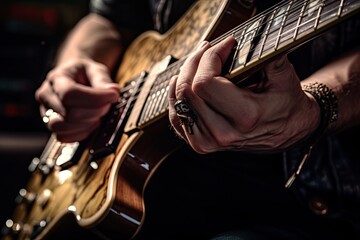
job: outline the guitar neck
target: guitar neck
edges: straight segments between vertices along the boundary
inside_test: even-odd
[[[236,50],[227,74],[228,78],[233,79],[237,76],[281,53],[289,51],[312,39],[331,27],[341,22],[347,18],[359,12],[360,8],[360,1],[356,0],[295,0],[291,1],[283,1],[265,12],[248,21],[231,32],[236,38],[238,42]]]
[[[289,0],[280,2],[280,3],[266,11],[252,18],[230,31],[211,42],[212,46],[231,35],[235,36],[237,43],[229,65],[226,70],[225,76],[240,86],[242,78],[238,78],[244,76],[253,70],[261,67],[264,62],[282,53],[287,52],[312,39],[331,27],[360,12],[360,1],[356,0],[299,0],[287,1]],[[138,121],[139,125],[145,125],[164,115],[168,109],[168,103],[167,98],[169,81],[172,76],[179,73],[179,70],[186,58],[184,58],[172,64],[163,72],[158,75],[147,95],[148,96]]]

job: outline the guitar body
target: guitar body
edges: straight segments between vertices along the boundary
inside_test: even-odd
[[[162,162],[184,145],[170,128],[166,112],[153,122],[140,128],[130,125],[126,128],[117,132],[118,141],[111,152],[95,158],[92,154],[93,145],[102,135],[101,129],[93,134],[90,139],[83,143],[64,144],[51,137],[41,157],[31,163],[33,174],[26,187],[26,191],[21,190],[19,203],[16,208],[11,223],[7,224],[11,232],[3,239],[52,239],[61,231],[61,226],[67,226],[75,224],[82,228],[94,230],[100,236],[106,239],[132,239],[140,232],[145,219],[145,211],[144,192],[151,177]],[[224,0],[212,0],[210,1],[198,1],[170,31],[163,35],[153,32],[147,32],[137,38],[129,47],[123,57],[121,66],[118,70],[116,79],[120,85],[125,86],[144,71],[155,74],[154,65],[160,62],[169,55],[180,59],[191,53],[203,39],[212,40],[250,17],[255,9],[246,9],[238,1]],[[165,69],[169,63],[160,64],[160,69]],[[65,159],[71,164],[59,164]]]
[[[18,203],[13,218],[6,223],[8,232],[3,239],[53,239],[65,230],[74,227],[92,230],[105,239],[132,239],[137,237],[146,224],[146,194],[157,173],[166,162],[183,164],[204,157],[194,153],[180,140],[170,128],[167,113],[168,106],[167,95],[169,79],[178,72],[187,56],[205,39],[215,44],[226,35],[234,35],[237,41],[237,46],[224,69],[228,78],[235,81],[270,60],[278,54],[287,52],[317,36],[334,25],[360,12],[360,3],[356,0],[346,0],[346,4],[342,1],[327,4],[322,1],[285,1],[269,10],[244,22],[254,14],[254,9],[242,5],[242,0],[199,0],[164,36],[153,32],[147,32],[135,39],[124,54],[116,79],[122,87],[121,98],[104,120],[103,125],[87,140],[81,143],[62,143],[51,137],[40,158],[34,158],[29,168],[33,173],[27,187],[19,191]],[[215,154],[215,158],[227,159],[226,152]],[[68,237],[63,235],[60,239]],[[163,196],[155,196],[159,199]]]

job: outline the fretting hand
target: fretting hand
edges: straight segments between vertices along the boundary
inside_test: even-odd
[[[303,92],[296,72],[285,56],[276,59],[264,68],[266,78],[261,84],[261,92],[254,91],[249,88],[240,88],[227,79],[221,76],[222,68],[236,41],[233,37],[229,37],[218,44],[211,47],[208,42],[204,42],[185,62],[179,74],[171,80],[169,92],[169,114],[170,120],[177,133],[191,145],[194,150],[200,153],[206,153],[224,150],[240,150],[256,152],[270,152],[285,149],[309,136],[317,127],[319,123],[319,107],[314,99]],[[179,117],[174,106],[179,99],[185,110],[188,106],[190,111],[189,120]],[[194,123],[190,123],[193,119]]]

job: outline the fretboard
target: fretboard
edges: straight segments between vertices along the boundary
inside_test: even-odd
[[[283,1],[270,9],[250,19],[236,28],[211,42],[214,45],[230,35],[234,35],[237,41],[237,45],[226,75],[230,79],[234,79],[273,57],[281,53],[287,52],[319,35],[326,30],[360,11],[360,0],[295,0],[293,1]],[[167,100],[169,80],[173,75],[177,74],[185,59],[181,59],[168,67],[165,71],[158,75],[148,94],[137,125],[145,124],[166,113],[168,109],[168,100]]]
[[[360,8],[360,0],[295,0],[293,1],[283,1],[277,5],[263,13],[255,17],[232,31],[238,42],[235,54],[228,74],[231,79],[247,70],[254,65],[258,65],[268,59],[283,52],[288,51],[317,36],[322,32],[354,14],[358,13]]]

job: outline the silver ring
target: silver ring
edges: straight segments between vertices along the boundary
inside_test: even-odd
[[[185,126],[186,130],[190,135],[194,134],[193,130],[192,128],[196,121],[196,116],[191,109],[187,103],[185,99],[181,100],[176,101],[174,105],[177,115],[178,116],[180,120],[180,124],[183,126]]]
[[[52,109],[50,108],[45,111],[45,115],[42,117],[42,121],[43,121],[45,125],[47,125],[51,119],[52,118],[56,116],[58,115],[56,114],[59,114]]]

